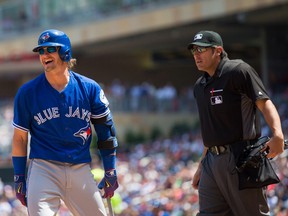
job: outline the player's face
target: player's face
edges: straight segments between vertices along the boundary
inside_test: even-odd
[[[39,55],[40,61],[43,66],[45,71],[48,72],[60,67],[60,66],[64,66],[64,62],[60,59],[60,57],[58,53],[59,48],[57,47],[41,47],[43,48],[39,49]]]
[[[212,73],[213,75],[218,64],[220,59],[217,51],[215,50],[218,48],[212,47],[204,47],[194,46],[191,50],[191,52],[193,55],[198,70],[207,72],[211,75]]]

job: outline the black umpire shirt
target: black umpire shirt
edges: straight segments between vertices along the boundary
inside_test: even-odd
[[[257,110],[255,102],[260,99],[269,99],[267,92],[260,78],[254,69],[249,65],[241,60],[231,60],[226,57],[221,60],[221,61],[216,70],[214,75],[211,77],[206,73],[197,80],[194,87],[194,93],[197,103],[202,133],[203,142],[206,147],[231,144],[243,140],[251,140],[259,137],[261,133],[259,114]]]

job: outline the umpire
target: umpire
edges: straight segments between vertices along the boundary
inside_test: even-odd
[[[196,99],[199,112],[203,142],[205,147],[199,166],[193,177],[192,183],[192,187],[199,190],[199,211],[198,216],[247,216],[270,215],[269,209],[266,198],[266,187],[241,190],[238,189],[238,177],[235,171],[235,162],[245,146],[252,144],[261,136],[261,129],[259,111],[261,112],[267,124],[271,130],[271,138],[265,147],[270,149],[267,158],[272,158],[278,155],[284,151],[283,140],[283,134],[280,119],[277,111],[274,105],[270,99],[262,82],[255,70],[249,65],[241,60],[230,60],[227,54],[224,50],[221,36],[217,33],[212,31],[200,31],[195,36],[193,40],[188,46],[194,58],[197,68],[204,73],[196,82],[194,88],[194,95]]]

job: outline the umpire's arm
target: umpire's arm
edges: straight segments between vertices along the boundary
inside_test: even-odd
[[[204,147],[204,151],[203,151],[201,159],[198,165],[198,167],[194,174],[193,178],[191,183],[193,188],[196,189],[198,189],[198,186],[200,179],[202,168],[202,164],[201,162],[205,156],[207,152],[207,147]]]
[[[282,153],[284,150],[284,136],[282,130],[280,118],[276,108],[270,99],[261,99],[256,101],[256,105],[263,115],[266,122],[269,127],[270,127],[272,134],[271,140],[267,142],[267,147],[269,147],[269,152],[267,156],[269,158],[273,158],[278,155]]]

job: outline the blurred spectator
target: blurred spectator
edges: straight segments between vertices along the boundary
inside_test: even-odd
[[[140,85],[133,85],[130,90],[130,96],[131,98],[130,102],[131,108],[132,111],[136,111],[140,109],[140,102],[142,94],[141,87]]]
[[[117,109],[121,111],[125,109],[125,103],[126,99],[125,101],[126,90],[125,86],[123,85],[119,79],[115,79],[107,89],[107,91],[105,91],[105,93],[111,95],[111,99],[109,100],[110,106],[117,107],[119,108]]]
[[[9,32],[13,30],[15,26],[14,27],[14,23],[13,20],[9,17],[4,17],[2,21],[2,28],[4,29],[1,29],[5,32]]]
[[[28,17],[25,10],[21,9],[20,9],[18,21],[17,23],[19,23],[19,30],[21,31],[25,30],[28,24]]]
[[[177,94],[177,92],[174,86],[169,83],[166,84],[166,85],[161,88],[157,89],[156,94],[156,98],[159,105],[158,106],[159,109],[157,110],[164,111],[176,111],[177,109],[176,102],[174,99],[176,98]]]
[[[180,89],[181,93],[179,95],[176,88],[172,84],[168,83],[166,85],[158,87],[158,88],[152,84],[148,82],[144,82],[140,84],[134,84],[129,88],[116,79],[111,84],[106,87],[105,92],[110,102],[110,106],[113,111],[128,112],[178,112],[176,111],[190,112],[195,111],[195,105],[193,106],[194,101],[193,94],[193,90],[188,87],[183,87],[183,89]]]

